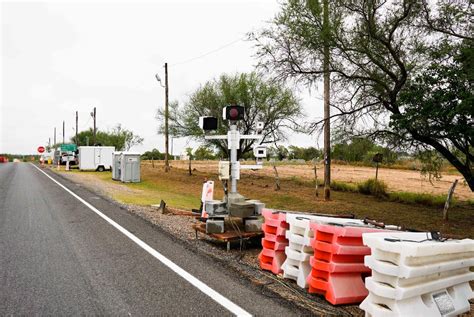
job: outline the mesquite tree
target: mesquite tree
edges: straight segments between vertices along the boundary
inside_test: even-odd
[[[255,132],[256,122],[264,122],[263,137],[263,144],[279,142],[285,140],[285,132],[292,128],[302,117],[302,112],[300,103],[291,90],[280,84],[267,81],[255,73],[231,75],[223,75],[217,79],[206,83],[190,95],[188,101],[182,106],[175,102],[170,104],[170,131],[172,135],[191,137],[208,145],[216,147],[220,153],[228,153],[227,142],[222,140],[204,140],[204,134],[198,125],[200,116],[213,116],[218,118],[218,134],[227,134],[229,122],[222,120],[222,108],[231,104],[237,104],[245,107],[245,119],[238,122],[239,131],[244,134],[251,134]],[[254,140],[241,140],[240,148],[238,152],[239,158],[253,149]],[[161,118],[163,114],[159,112],[157,117]]]
[[[382,139],[401,148],[420,148],[436,150],[463,175],[470,188],[474,191],[474,175],[472,164],[474,157],[474,147],[473,46],[472,6],[470,0],[440,0],[436,2],[407,0],[391,1],[372,0],[366,1],[339,0],[331,2],[330,70],[331,74],[333,117],[339,126],[356,135],[366,135]],[[292,0],[284,4],[281,11],[270,26],[253,36],[257,44],[260,67],[273,73],[278,80],[292,78],[310,85],[323,74],[323,46],[318,35],[323,31],[320,20],[314,18],[314,1]],[[309,132],[314,131],[324,120],[309,124]]]

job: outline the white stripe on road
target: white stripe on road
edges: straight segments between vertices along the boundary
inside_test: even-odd
[[[131,233],[86,201],[73,192],[53,178],[35,165],[31,164],[37,169],[62,188],[86,206],[121,232],[130,239],[165,265],[169,268],[216,302],[237,316],[251,316],[251,314],[208,286],[157,251]]]

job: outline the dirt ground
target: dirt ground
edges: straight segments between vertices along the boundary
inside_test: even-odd
[[[399,191],[419,193],[426,193],[436,195],[446,195],[450,187],[456,178],[460,180],[455,191],[455,197],[459,200],[474,200],[474,194],[469,188],[460,174],[442,174],[441,180],[434,180],[432,185],[427,177],[422,176],[419,171],[383,168],[379,168],[378,178],[387,184],[389,191]],[[331,171],[332,180],[354,183],[361,182],[375,177],[375,168],[345,165],[333,165]],[[280,178],[300,177],[312,180],[314,179],[314,173],[313,166],[309,164],[290,164],[286,165],[279,163],[277,168]],[[193,161],[191,166],[199,171],[206,172],[217,173],[218,161]],[[270,163],[266,163],[261,171],[253,171],[245,170],[240,173],[244,174],[248,174],[264,176],[274,176],[273,168]],[[171,166],[177,168],[188,169],[188,161],[171,161]],[[323,176],[323,165],[317,165],[318,179],[322,180]],[[156,166],[164,164],[162,161],[155,161]],[[146,161],[141,163],[147,165],[151,165],[151,161]]]

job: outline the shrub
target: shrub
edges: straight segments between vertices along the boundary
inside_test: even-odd
[[[383,181],[379,181],[375,179],[369,179],[357,185],[357,187],[358,191],[363,194],[376,196],[377,197],[387,197],[387,186]]]

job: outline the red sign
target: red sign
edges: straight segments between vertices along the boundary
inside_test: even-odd
[[[46,149],[42,146],[39,146],[37,150],[39,153],[43,153],[45,150]]]

